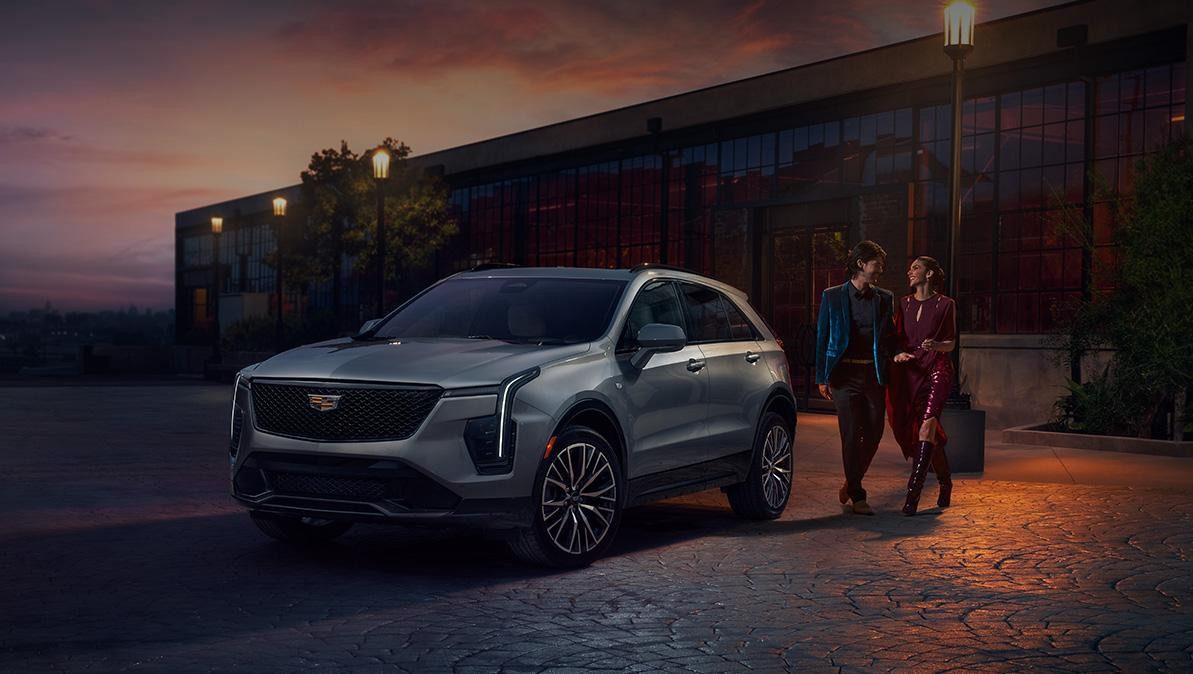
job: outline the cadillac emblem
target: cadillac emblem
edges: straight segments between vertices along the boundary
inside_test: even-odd
[[[308,394],[308,406],[312,409],[321,412],[325,412],[337,409],[342,395],[326,395]]]

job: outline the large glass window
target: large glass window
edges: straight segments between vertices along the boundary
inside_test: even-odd
[[[456,269],[485,261],[514,260],[516,250],[532,265],[626,266],[663,259],[705,273],[741,269],[730,260],[745,251],[718,249],[715,230],[746,219],[750,207],[772,200],[812,198],[831,184],[865,194],[871,188],[908,184],[908,254],[931,254],[945,261],[948,253],[948,185],[951,157],[951,106],[946,104],[892,109],[790,125],[715,142],[545,172],[523,178],[457,189],[451,198],[464,232],[460,244],[471,256],[457,258]],[[1091,80],[1058,81],[966,100],[961,113],[961,202],[963,217],[955,270],[962,330],[984,332],[1043,332],[1053,327],[1067,301],[1079,297],[1091,276],[1090,262],[1077,238],[1067,235],[1061,216],[1068,209],[1092,215],[1095,246],[1092,275],[1094,288],[1110,288],[1112,275],[1097,270],[1114,268],[1114,213],[1087,193],[1090,166],[1109,189],[1130,190],[1134,163],[1151,149],[1183,132],[1185,66],[1179,63],[1102,76]],[[188,245],[191,258],[202,259],[201,238]]]
[[[576,244],[577,170],[571,169],[543,174],[537,177],[535,190],[528,213],[526,250],[528,263],[537,266],[571,266],[576,264],[575,254]]]
[[[1061,317],[1062,310],[1080,296],[1083,272],[1083,252],[1079,238],[1070,231],[1065,222],[1080,214],[1084,198],[1085,120],[1086,85],[1074,80],[1008,93],[999,96],[999,163],[997,211],[993,224],[997,246],[997,314],[995,320],[998,333],[1049,331]],[[976,258],[961,258],[962,266],[980,264]]]
[[[1095,186],[1093,213],[1093,240],[1095,249],[1092,279],[1095,291],[1105,291],[1114,287],[1118,267],[1117,250],[1115,246],[1118,224],[1114,210],[1104,197],[1110,192],[1128,193],[1132,190],[1135,166],[1142,156],[1173,139],[1179,138],[1184,133],[1185,65],[1179,63],[1099,77],[1095,84],[1094,154]]]
[[[737,203],[755,201],[770,198],[773,189],[776,155],[776,133],[765,133],[722,142],[720,146],[720,172],[722,188],[722,200],[726,203]]]
[[[577,259],[578,266],[614,268],[619,266],[619,215],[618,211],[620,169],[618,162],[608,162],[580,168],[577,173],[577,209],[579,245]]]
[[[653,155],[621,160],[619,229],[618,238],[620,249],[611,266],[629,267],[643,262],[658,261],[660,250],[659,226],[661,191],[661,171],[662,161],[660,157]]]

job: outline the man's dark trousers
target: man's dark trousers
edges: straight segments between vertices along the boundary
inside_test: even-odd
[[[829,387],[836,410],[842,445],[842,455],[848,495],[853,502],[866,501],[866,492],[861,485],[862,479],[875,455],[884,430],[885,412],[885,387],[878,382],[873,363],[857,364],[841,362],[834,370],[830,378]]]

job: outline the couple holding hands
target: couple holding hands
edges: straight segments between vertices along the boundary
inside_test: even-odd
[[[930,464],[939,482],[938,506],[950,505],[952,482],[944,447],[948,439],[939,420],[952,383],[953,369],[948,353],[954,349],[956,340],[955,300],[941,294],[945,277],[939,263],[931,257],[916,257],[907,271],[907,281],[913,292],[896,300],[892,292],[873,286],[885,268],[886,252],[873,241],[861,241],[850,252],[846,267],[849,278],[845,283],[822,291],[817,330],[816,379],[821,395],[834,403],[837,412],[846,482],[838,492],[841,504],[850,503],[855,514],[874,515],[861,482],[878,448],[886,415],[905,458],[914,461],[902,513],[915,515]]]

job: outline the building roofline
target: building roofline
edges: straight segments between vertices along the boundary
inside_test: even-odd
[[[554,122],[543,125],[466,143],[410,157],[411,160],[426,159],[428,164],[435,164],[430,159],[441,153],[470,148],[492,142],[544,131],[557,127],[646,106],[663,103],[687,96],[707,93],[727,87],[830,64],[834,62],[862,56],[889,49],[905,46],[941,35],[936,32],[867,49],[782,68],[667,95]],[[995,26],[999,24],[1061,9],[1091,3],[1098,0],[1074,0],[1067,2],[979,23],[978,26]]]
[[[580,149],[649,136],[645,121],[651,117],[663,117],[665,133],[729,119],[733,119],[889,86],[946,76],[951,72],[951,62],[937,44],[939,32],[911,39],[679,93],[410,157],[417,166],[442,165],[447,176]],[[1077,0],[977,24],[979,48],[967,58],[967,67],[974,70],[1066,51],[1055,44],[1055,30],[1074,24],[1089,25],[1088,44],[1092,46],[1188,23],[1193,17],[1193,7],[1180,0],[1155,0],[1140,6],[1118,0]],[[989,42],[981,42],[983,35],[991,35]]]

